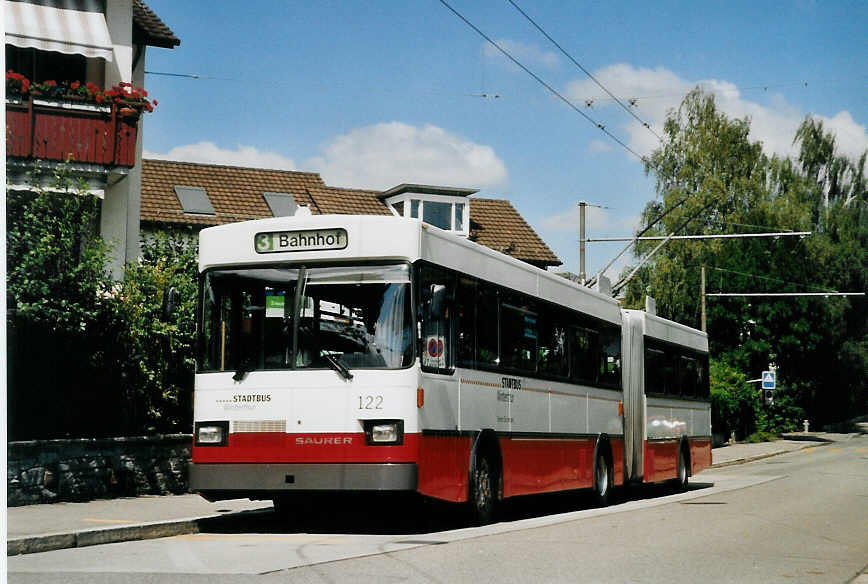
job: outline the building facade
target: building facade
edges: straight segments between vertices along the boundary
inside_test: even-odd
[[[74,184],[83,183],[87,191],[101,198],[100,235],[112,245],[111,271],[116,278],[122,277],[124,264],[138,256],[143,114],[151,110],[154,103],[143,90],[147,47],[173,48],[181,43],[177,37],[141,0],[4,0],[6,59],[7,190],[31,190],[36,182],[47,188],[55,170],[63,167]]]

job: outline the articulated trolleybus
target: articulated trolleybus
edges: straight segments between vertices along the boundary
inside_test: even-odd
[[[490,522],[496,502],[511,496],[589,488],[604,505],[613,487],[630,482],[672,481],[685,488],[689,475],[711,465],[711,439],[706,334],[642,311],[623,310],[609,297],[415,219],[377,216],[323,215],[252,221],[204,229],[200,236],[201,289],[198,369],[195,382],[193,460],[190,471],[191,488],[209,500],[243,497],[274,500],[277,508],[306,500],[304,495],[364,491],[416,492],[424,496],[468,505],[478,523]]]

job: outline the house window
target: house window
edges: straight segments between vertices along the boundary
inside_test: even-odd
[[[198,187],[174,185],[174,189],[185,213],[189,214],[210,215],[215,216],[216,214],[205,189]]]
[[[263,195],[274,217],[294,216],[298,209],[298,205],[292,195],[288,193],[264,192]]]
[[[452,204],[440,202],[426,201],[423,208],[423,214],[422,219],[427,223],[445,230],[452,230]]]

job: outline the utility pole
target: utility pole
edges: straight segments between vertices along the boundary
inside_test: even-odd
[[[585,226],[586,222],[586,208],[588,204],[586,201],[579,201],[579,228],[580,232],[579,245],[579,276],[580,284],[584,286],[586,282],[585,254],[586,238]]]
[[[705,264],[702,264],[701,269],[701,332],[707,332],[706,323],[706,268]]]

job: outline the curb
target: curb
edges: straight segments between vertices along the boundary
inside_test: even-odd
[[[134,525],[77,531],[70,533],[61,533],[18,538],[7,541],[7,557],[18,555],[105,544],[167,537],[200,533],[208,524],[228,518],[239,518],[273,512],[271,509],[257,509],[234,513],[148,523]]]
[[[804,441],[806,442],[805,446],[792,450],[782,450],[755,456],[740,458],[714,464],[709,468],[714,469],[737,465],[756,461],[806,449],[820,447],[832,443],[831,441]]]

